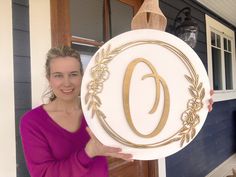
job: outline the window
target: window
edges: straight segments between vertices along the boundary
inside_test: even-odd
[[[236,99],[236,70],[235,47],[235,40],[234,31],[225,26],[212,18],[206,15],[206,32],[207,42],[208,64],[208,73],[211,85],[215,92],[214,99],[216,101],[220,101],[232,99]]]

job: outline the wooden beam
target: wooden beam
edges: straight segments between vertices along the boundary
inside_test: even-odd
[[[111,37],[111,18],[110,14],[111,16],[110,9],[110,0],[104,0],[103,3],[103,40],[104,42],[108,41]]]
[[[69,5],[69,0],[52,0],[50,1],[51,9],[51,25],[52,47],[58,46],[61,45],[65,45],[70,46],[71,44],[70,22]]]

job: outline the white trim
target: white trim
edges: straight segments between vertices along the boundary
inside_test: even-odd
[[[0,139],[1,143],[0,148],[0,176],[5,177],[16,177],[16,151],[15,128],[15,118],[14,95],[14,85],[13,62],[13,47],[12,24],[12,1],[0,0],[0,20],[1,24],[0,33],[0,58],[1,62],[0,69],[0,80],[1,84],[0,91],[1,96],[0,97]]]
[[[232,67],[233,79],[233,90],[223,90],[215,91],[215,93],[213,96],[214,102],[228,100],[232,99],[236,99],[236,67],[235,48],[235,36],[234,31],[212,18],[207,15],[205,15],[206,25],[207,48],[208,68],[208,73],[210,81],[211,86],[213,89],[213,78],[212,61],[211,42],[211,31],[217,31],[221,33],[221,39],[222,37],[222,36],[226,36],[232,40],[231,48],[232,50],[232,62],[233,69]],[[223,77],[223,84],[223,88],[225,88],[225,77]],[[222,69],[223,76],[224,76],[224,74],[225,68]],[[222,67],[224,67],[224,61],[222,64]],[[221,40],[222,42],[224,41],[222,40]]]
[[[165,158],[161,158],[163,159],[158,159],[158,177],[166,177],[166,163]]]
[[[31,75],[32,97],[32,106],[34,107],[42,103],[42,101],[41,97],[43,92],[46,88],[47,87],[47,83],[45,77],[45,72],[44,67],[46,59],[46,54],[49,49],[50,49],[51,45],[51,41],[50,10],[50,0],[29,0],[30,22],[30,41],[31,63]]]
[[[226,177],[227,175],[231,175],[229,174],[230,172],[232,176],[232,168],[236,169],[236,154],[234,154],[231,156],[226,160],[218,166],[207,175],[205,176],[208,177]]]

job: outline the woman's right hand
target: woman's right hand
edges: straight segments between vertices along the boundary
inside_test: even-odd
[[[117,148],[103,145],[95,136],[92,132],[88,127],[86,127],[86,131],[87,131],[90,137],[90,139],[85,148],[85,150],[88,156],[92,158],[96,156],[108,156],[118,158],[120,158],[127,161],[133,161],[132,159],[132,155],[130,154],[122,153],[120,148]]]

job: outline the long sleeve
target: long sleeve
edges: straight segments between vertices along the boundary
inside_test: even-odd
[[[47,140],[37,129],[33,129],[34,126],[31,126],[27,121],[22,121],[20,129],[25,156],[31,176],[34,177],[82,177],[88,172],[92,159],[88,157],[86,153],[83,149],[72,154],[67,158],[62,160],[58,160],[53,157],[50,147],[48,145]]]
[[[41,108],[43,107],[39,107],[25,114],[22,118],[20,124],[20,131],[22,142],[24,154],[27,166],[31,177],[100,177],[108,177],[108,171],[107,162],[105,157],[100,157],[90,158],[86,153],[84,149],[89,139],[89,136],[86,131],[85,128],[87,125],[83,117],[81,122],[80,128],[77,132],[73,133],[68,132],[50,119],[49,115]]]

